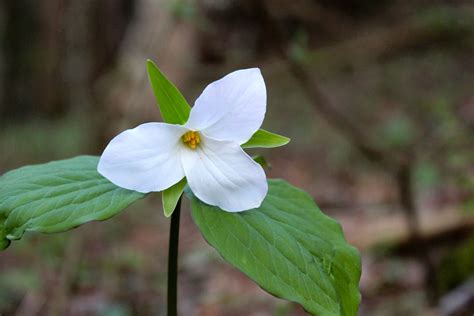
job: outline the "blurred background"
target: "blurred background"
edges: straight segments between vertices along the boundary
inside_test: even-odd
[[[270,163],[269,177],[281,177],[311,193],[323,211],[341,222],[348,240],[362,251],[363,262],[361,315],[472,315],[474,311],[474,7],[473,1],[405,0],[168,0],[4,0],[0,2],[0,173],[19,166],[86,154],[99,155],[113,135],[144,122],[161,120],[147,79],[145,61],[149,57],[176,83],[191,104],[207,84],[238,68],[261,67],[268,88],[268,112],[263,128],[291,137],[291,143],[283,148],[260,151]],[[87,224],[67,234],[41,235],[30,233],[0,254],[0,315],[163,315],[165,310],[168,221],[163,215],[158,194],[141,201],[107,222]],[[203,239],[195,227],[188,211],[183,212],[180,251],[179,302],[181,315],[306,315],[298,306],[270,296],[235,269],[226,264]]]

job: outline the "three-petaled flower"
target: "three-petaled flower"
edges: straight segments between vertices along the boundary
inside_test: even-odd
[[[102,155],[98,167],[99,173],[120,187],[145,193],[163,191],[186,177],[189,186],[195,196],[207,204],[214,205],[230,212],[237,212],[259,207],[266,195],[268,188],[264,169],[240,148],[262,125],[266,109],[266,87],[259,68],[251,68],[233,72],[207,86],[195,103],[188,120],[184,125],[161,123],[145,123],[133,129],[127,130],[115,137],[109,144]]]

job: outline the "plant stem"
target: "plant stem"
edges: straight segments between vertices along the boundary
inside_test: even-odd
[[[168,311],[167,314],[169,316],[177,316],[177,270],[178,258],[179,236],[180,217],[181,201],[181,197],[180,197],[171,217],[169,240],[168,272],[168,281],[167,304]]]

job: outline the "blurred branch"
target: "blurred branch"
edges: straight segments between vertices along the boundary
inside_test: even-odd
[[[394,254],[411,257],[417,256],[420,251],[420,243],[425,247],[433,250],[437,250],[445,247],[449,247],[458,241],[463,240],[472,235],[474,227],[474,219],[467,219],[457,224],[438,229],[430,233],[426,233],[419,238],[419,243],[414,243],[412,239],[406,239],[399,242],[392,250]]]
[[[34,83],[35,59],[30,57],[38,53],[38,41],[36,40],[40,33],[39,21],[35,14],[37,9],[38,2],[17,1],[3,1],[1,7],[3,17],[1,34],[2,48],[2,74],[3,78],[2,82],[3,88],[2,98],[0,101],[0,122],[12,117],[22,117],[28,115],[36,101],[38,90]],[[23,17],[20,19],[16,17]]]
[[[333,102],[320,88],[318,84],[318,80],[312,76],[300,65],[288,59],[288,66],[291,73],[298,81],[301,87],[309,97],[312,102],[313,108],[319,112],[329,123],[354,144],[359,151],[369,160],[382,166],[392,165],[391,158],[390,156],[388,161],[383,152],[368,143],[366,134],[361,128],[337,107],[333,103]]]
[[[371,143],[367,134],[364,130],[355,120],[351,118],[343,111],[341,106],[338,105],[320,88],[319,81],[314,74],[309,73],[306,66],[299,60],[297,60],[289,55],[287,47],[289,42],[285,37],[286,31],[282,25],[271,15],[271,11],[266,9],[265,4],[262,10],[262,14],[266,20],[266,28],[273,31],[275,45],[280,55],[286,62],[291,75],[297,80],[300,86],[309,98],[314,109],[320,113],[324,118],[344,136],[351,141],[354,145],[368,160],[373,162],[384,168],[388,168],[394,171],[398,170],[398,166],[403,162],[407,160],[407,157],[400,158],[384,152]]]
[[[371,29],[352,38],[326,48],[319,49],[306,54],[302,63],[307,64],[313,64],[329,67],[345,68],[349,66],[362,65],[397,55],[400,51],[412,48],[418,48],[442,42],[459,46],[459,44],[472,47],[470,43],[474,40],[474,7],[467,6],[458,8],[442,7],[425,11],[399,24],[383,29]]]
[[[401,165],[396,175],[399,195],[401,205],[407,220],[407,224],[409,229],[409,234],[411,238],[415,240],[419,238],[419,229],[420,225],[417,213],[414,196],[413,183],[412,177],[413,175],[412,165],[407,163]]]
[[[346,17],[340,12],[324,6],[317,1],[309,0],[290,1],[282,0],[264,0],[266,9],[273,18],[284,19],[297,19],[300,21],[311,24],[317,23],[325,33],[336,35],[345,34],[353,26],[348,17]]]

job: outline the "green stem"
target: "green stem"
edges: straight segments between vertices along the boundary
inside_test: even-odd
[[[181,197],[180,197],[171,217],[169,240],[168,272],[168,296],[167,300],[168,316],[177,316],[177,281],[178,257],[179,237],[180,215],[181,201]]]

